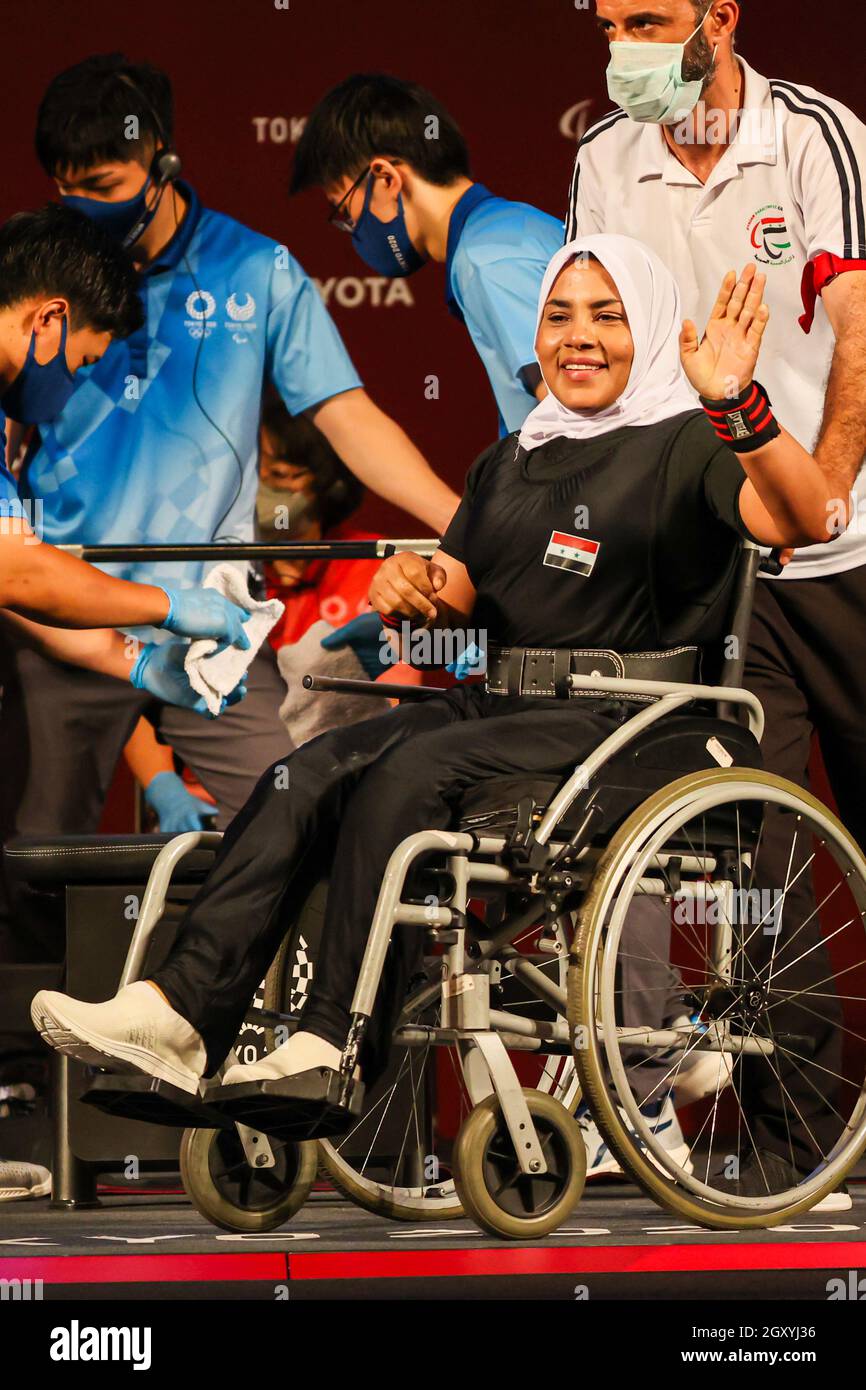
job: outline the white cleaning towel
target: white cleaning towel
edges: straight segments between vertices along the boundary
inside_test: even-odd
[[[349,646],[336,650],[322,650],[321,641],[335,629],[323,619],[312,625],[297,643],[284,646],[278,651],[278,665],[288,687],[288,693],[279,713],[296,748],[332,728],[371,718],[386,712],[389,707],[387,701],[362,696],[310,691],[304,688],[302,681],[305,674],[363,680],[368,678],[354,650]]]
[[[249,611],[251,615],[243,627],[251,646],[244,650],[231,646],[213,655],[218,644],[212,637],[191,642],[184,664],[191,687],[203,697],[211,714],[218,715],[224,698],[236,687],[241,676],[245,673],[271,630],[284,612],[284,605],[277,599],[258,601],[251,598],[246,577],[229,561],[216,566],[204,579],[204,587],[215,589],[233,602]]]

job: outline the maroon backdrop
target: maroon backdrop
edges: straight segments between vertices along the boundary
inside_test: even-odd
[[[34,117],[41,91],[54,72],[91,53],[116,49],[164,67],[175,82],[178,144],[186,172],[205,202],[286,243],[308,271],[329,289],[328,303],[370,392],[409,432],[439,471],[458,487],[470,462],[496,435],[496,417],[483,371],[463,329],[443,308],[443,269],[431,266],[396,291],[413,302],[389,302],[353,252],[349,238],[327,227],[321,198],[315,191],[289,203],[285,187],[302,119],[328,87],[355,70],[379,69],[422,82],[454,112],[471,145],[475,175],[496,191],[563,216],[577,133],[610,108],[604,84],[605,44],[596,31],[593,0],[417,0],[401,7],[388,0],[291,0],[284,9],[269,0],[151,0],[150,5],[119,5],[116,0],[40,0],[39,5],[0,0],[6,59],[3,73],[4,147],[0,216],[38,204],[52,193],[31,152]],[[864,114],[862,68],[866,21],[860,0],[839,0],[827,9],[793,0],[744,0],[740,48],[758,70],[822,88]],[[364,518],[398,535],[419,527],[379,501],[369,501]],[[432,373],[440,378],[440,400],[425,400],[424,379]]]

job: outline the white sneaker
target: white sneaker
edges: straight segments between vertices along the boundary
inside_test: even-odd
[[[844,1184],[831,1193],[810,1210],[815,1213],[829,1213],[849,1211],[853,1206],[853,1201],[848,1187]]]
[[[206,1064],[206,1050],[200,1036],[190,1023],[174,1010],[150,984],[138,981],[122,989],[113,999],[97,1004],[77,1000],[58,992],[40,990],[31,1004],[31,1015],[34,1025],[49,1046],[80,1061],[112,1071],[131,1069],[159,1078],[190,1093],[196,1093]]]
[[[622,1168],[608,1147],[595,1122],[588,1111],[576,1117],[587,1153],[587,1181],[603,1176],[625,1177]]]
[[[288,1040],[262,1059],[252,1064],[236,1064],[228,1068],[222,1079],[222,1085],[236,1085],[284,1078],[321,1067],[335,1071],[339,1070],[342,1055],[340,1049],[314,1034],[298,1030]]]
[[[6,1202],[39,1198],[50,1195],[52,1182],[49,1170],[42,1166],[23,1162],[0,1161],[0,1202]]]
[[[659,1139],[662,1146],[670,1155],[675,1164],[689,1173],[693,1171],[689,1147],[685,1140],[673,1105],[672,1094],[668,1093],[663,1100],[653,1101],[641,1107],[641,1113],[647,1121],[651,1132]],[[587,1152],[587,1179],[603,1176],[626,1176],[587,1110],[583,1115],[578,1115],[578,1122]],[[625,1113],[620,1107],[621,1117],[628,1123]]]

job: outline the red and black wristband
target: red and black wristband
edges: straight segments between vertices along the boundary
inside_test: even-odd
[[[772,413],[771,403],[766,391],[757,381],[753,381],[737,398],[723,401],[713,400],[701,396],[700,401],[718,437],[735,452],[746,453],[759,449],[780,435],[782,430]]]

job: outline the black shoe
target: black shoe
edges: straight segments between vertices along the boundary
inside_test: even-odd
[[[787,1160],[772,1151],[760,1150],[759,1154],[752,1152],[742,1166],[739,1179],[729,1181],[732,1194],[744,1197],[765,1197],[798,1186],[805,1175]],[[845,1211],[850,1210],[853,1204],[848,1187],[843,1183],[810,1210],[820,1213]]]

